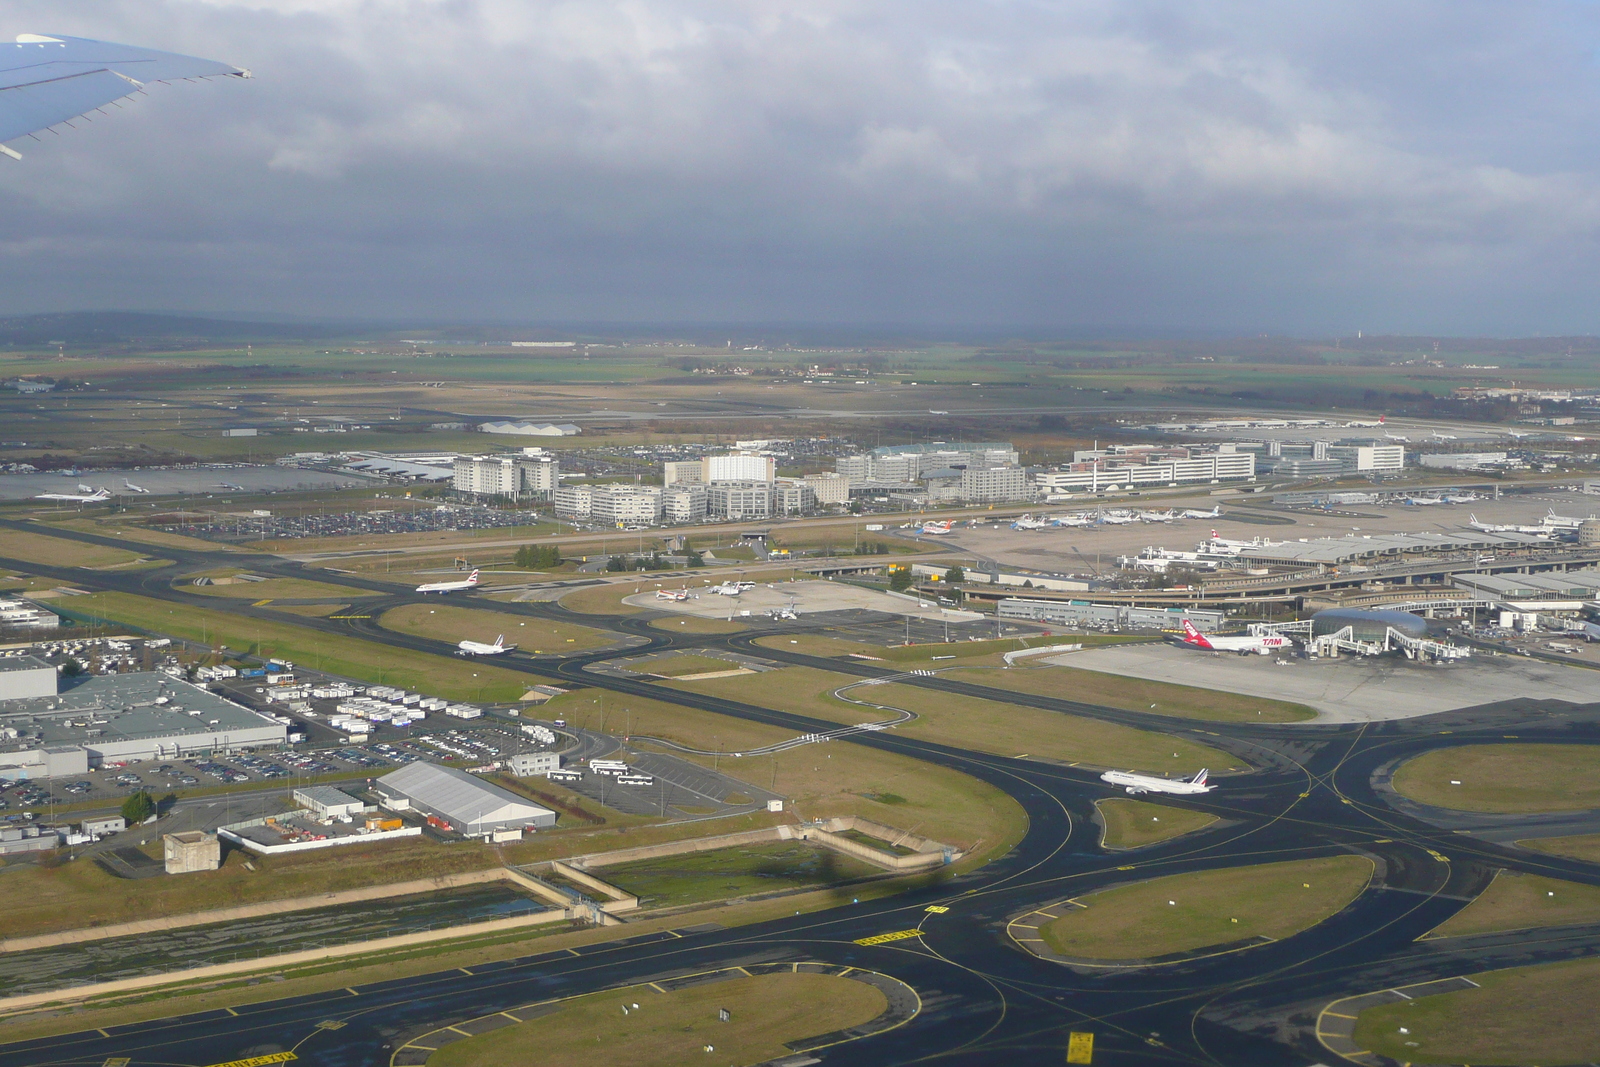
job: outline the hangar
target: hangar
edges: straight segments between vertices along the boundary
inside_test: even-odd
[[[484,781],[466,771],[424,762],[415,762],[377,779],[374,786],[386,806],[395,810],[415,810],[465,835],[483,835],[508,830],[552,828],[556,822],[556,812]]]

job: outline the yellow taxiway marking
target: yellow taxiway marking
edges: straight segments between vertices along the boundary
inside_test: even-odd
[[[238,1017],[239,1013],[230,1007],[225,1007],[224,1010],[228,1012],[232,1016]]]
[[[657,983],[651,982],[646,984],[659,993],[666,993],[667,991]]]
[[[475,1036],[470,1033],[454,1025],[444,1028],[453,1031],[468,1037]]]
[[[566,950],[573,956],[581,956],[581,953],[573,949],[569,948]]]
[[[1449,861],[1448,857],[1432,849],[1426,849],[1430,856],[1434,858],[1437,861],[1443,863],[1448,863]]]
[[[130,1057],[112,1057],[104,1061],[102,1067],[128,1067],[131,1061]]]
[[[917,928],[891,932],[854,940],[855,944],[863,946],[872,946],[891,942],[919,937],[921,932]]]
[[[109,1033],[103,1029],[96,1028],[98,1032],[104,1037],[110,1038]]]
[[[1322,1014],[1329,1016],[1341,1018],[1352,1019],[1358,1018],[1358,1016],[1332,1012],[1330,1011],[1324,1011]]]
[[[469,976],[473,976],[474,972],[464,967],[458,967],[457,969],[462,973]]]
[[[944,914],[949,911],[949,907],[938,905],[930,905],[925,910],[926,912],[936,914]]]
[[[1122,871],[1131,870],[1135,869],[1134,865],[1125,865],[1123,866],[1118,866],[1115,870]]]
[[[345,991],[349,993],[353,996],[358,996],[360,995],[357,991],[350,987],[345,987]]]
[[[265,606],[271,604],[273,599],[270,598],[257,601],[252,604],[252,606]]]
[[[1094,1039],[1093,1033],[1083,1032],[1072,1032],[1069,1036],[1069,1040],[1066,1055],[1066,1062],[1070,1064],[1090,1064],[1092,1060]]]
[[[269,1065],[293,1061],[299,1059],[294,1052],[279,1052],[270,1054],[211,1065],[211,1067],[265,1067]]]

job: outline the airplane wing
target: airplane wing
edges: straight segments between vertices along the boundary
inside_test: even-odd
[[[250,72],[222,63],[183,55],[82,38],[23,34],[14,42],[0,43],[0,142],[37,132],[82,115],[137,92],[148,83],[221,76],[250,77]]]

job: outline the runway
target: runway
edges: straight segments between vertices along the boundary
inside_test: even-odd
[[[873,970],[910,985],[922,1002],[914,1018],[895,1028],[817,1051],[825,1065],[968,1064],[1061,1064],[1071,1032],[1093,1032],[1096,1064],[1269,1066],[1340,1062],[1316,1037],[1317,1012],[1337,998],[1507,966],[1600,954],[1600,926],[1417,942],[1471,899],[1499,867],[1600,884],[1600,868],[1453,832],[1392,804],[1377,785],[1381,769],[1442,744],[1518,742],[1600,743],[1600,705],[1523,698],[1391,722],[1265,725],[1171,719],[1049,697],[999,692],[938,676],[908,676],[869,661],[823,659],[752,644],[763,633],[807,631],[807,619],[772,624],[759,634],[689,635],[657,630],[643,617],[578,616],[550,603],[503,603],[462,596],[451,605],[599,626],[643,639],[638,645],[559,658],[515,653],[496,662],[540,680],[562,679],[807,732],[836,726],[789,712],[657,686],[643,677],[584,670],[590,664],[673,649],[718,648],[791,663],[1152,729],[1227,749],[1249,761],[1255,773],[1223,779],[1214,793],[1162,801],[1216,814],[1223,823],[1147,849],[1112,853],[1098,848],[1090,807],[1111,790],[1090,771],[957,750],[882,730],[838,742],[876,747],[958,769],[1013,795],[1029,816],[1028,833],[1012,852],[969,874],[924,876],[899,896],[731,929],[690,928],[324,994],[1,1046],[0,1067],[52,1064],[216,1064],[289,1050],[305,1063],[335,1067],[385,1064],[411,1038],[447,1025],[543,1000],[714,968],[808,961]],[[1009,920],[1048,902],[1132,879],[1346,852],[1370,855],[1381,871],[1372,886],[1342,912],[1303,933],[1254,948],[1157,968],[1086,973],[1024,953],[1005,933]],[[417,599],[408,587],[341,574],[339,582],[387,595],[364,620],[293,617],[296,624],[331,633],[354,634],[419,652],[448,653],[448,644],[382,630],[377,620],[387,606]],[[16,570],[208,608],[217,602],[171,588],[172,568],[128,575],[0,561]],[[304,568],[277,558],[162,550],[184,570],[225,560],[256,572],[305,577]],[[856,942],[912,929],[917,935],[864,946]],[[238,613],[279,619],[269,608],[239,604]]]

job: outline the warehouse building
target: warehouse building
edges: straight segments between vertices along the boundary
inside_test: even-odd
[[[311,786],[295,790],[292,797],[295,803],[325,819],[360,815],[365,809],[364,802],[333,786]]]
[[[0,780],[80,774],[111,761],[179,758],[183,756],[277,747],[287,743],[287,726],[185,681],[154,672],[91,677],[66,693],[45,695],[0,701]]]
[[[30,655],[0,658],[0,701],[39,697],[50,697],[57,693],[58,670],[45,660]]]
[[[13,629],[54,629],[60,626],[60,618],[56,614],[25,600],[6,598],[0,598],[0,628]]]
[[[1119,629],[1156,629],[1174,631],[1181,629],[1183,622],[1188,621],[1198,630],[1209,632],[1221,627],[1225,618],[1224,612],[1186,608],[1160,608],[1091,603],[1082,601],[1040,600],[1010,598],[999,601],[996,615],[1001,619],[1023,620],[1075,627],[1092,626],[1107,626]]]
[[[554,827],[557,817],[554,811],[485,782],[462,770],[417,761],[378,779],[373,785],[386,806],[394,810],[414,810],[467,836],[490,835],[500,832]]]
[[[486,433],[508,435],[557,437],[572,436],[581,433],[581,429],[574,424],[557,424],[510,420],[501,420],[480,423],[477,430]]]

